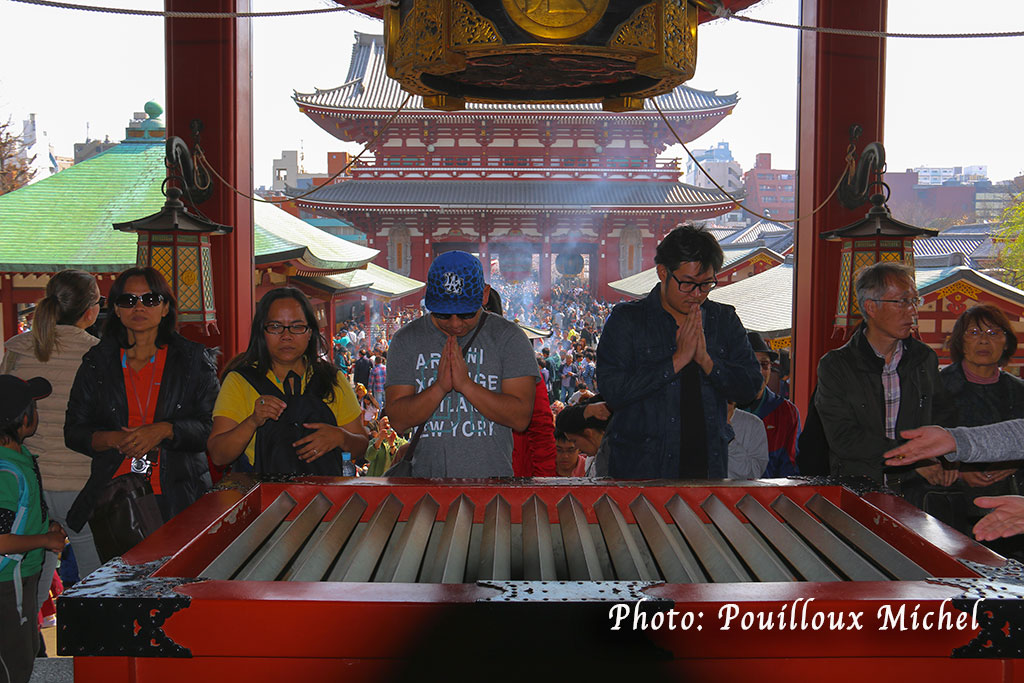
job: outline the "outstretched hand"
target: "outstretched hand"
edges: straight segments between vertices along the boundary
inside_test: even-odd
[[[974,504],[980,507],[993,509],[976,524],[973,531],[977,541],[987,541],[1018,534],[1024,532],[1024,496],[1009,495],[994,497],[980,497],[975,499]]]
[[[888,451],[883,455],[886,465],[893,466],[901,466],[927,459],[942,456],[956,451],[956,443],[954,437],[946,430],[937,426],[928,426],[901,432],[900,436],[908,440],[905,443]]]

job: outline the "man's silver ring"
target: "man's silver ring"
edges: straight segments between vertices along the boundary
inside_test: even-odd
[[[259,400],[259,404],[262,405],[266,404],[265,403],[265,400],[261,398]]]
[[[312,453],[315,455],[318,454],[318,450],[317,449],[313,449]]]

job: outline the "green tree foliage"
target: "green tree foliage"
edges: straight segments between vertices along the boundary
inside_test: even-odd
[[[996,238],[1004,244],[999,259],[1004,275],[1001,279],[1014,286],[1020,288],[1024,282],[1024,192],[1018,192],[1011,203],[1004,211],[1001,218],[1001,228]]]
[[[26,157],[22,156],[24,145],[21,135],[13,133],[11,119],[0,123],[0,195],[13,191],[27,184],[34,176],[36,171],[32,166],[35,157]]]

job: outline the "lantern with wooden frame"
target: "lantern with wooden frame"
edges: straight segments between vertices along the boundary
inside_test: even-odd
[[[230,233],[234,228],[215,223],[203,217],[189,212],[182,200],[183,190],[169,185],[172,181],[181,184],[193,205],[205,200],[211,193],[209,178],[203,179],[193,166],[189,151],[180,138],[172,137],[167,141],[167,162],[169,174],[162,188],[167,201],[158,213],[140,219],[113,225],[114,229],[138,233],[137,266],[150,266],[162,274],[169,284],[176,300],[178,321],[185,324],[197,324],[206,334],[217,330],[210,245],[210,236]]]

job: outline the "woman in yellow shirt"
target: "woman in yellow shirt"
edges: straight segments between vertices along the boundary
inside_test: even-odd
[[[231,465],[234,471],[336,475],[341,474],[341,452],[350,452],[354,461],[362,457],[369,440],[362,424],[360,407],[350,385],[326,358],[326,343],[320,332],[312,305],[303,292],[291,287],[283,287],[269,291],[258,304],[251,331],[249,347],[228,364],[213,413],[213,425],[207,448],[212,462],[217,465]]]

